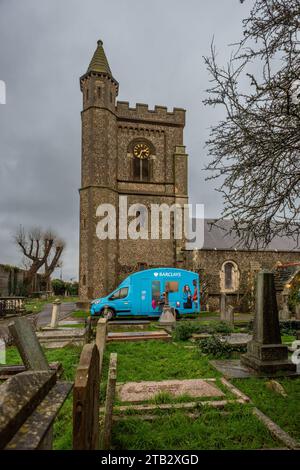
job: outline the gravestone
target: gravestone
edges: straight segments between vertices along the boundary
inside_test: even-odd
[[[62,382],[57,382],[57,377],[55,371],[26,371],[10,378],[0,386],[0,449],[19,450],[52,449],[53,423],[56,416],[67,397],[72,387],[72,383]]]
[[[117,372],[117,354],[113,352],[110,356],[109,370],[108,375],[108,379],[106,393],[105,409],[104,416],[103,437],[102,442],[102,446],[104,450],[109,450],[111,442],[112,423],[113,417],[113,408],[115,397],[116,390]]]
[[[256,293],[256,306],[254,320],[253,339],[247,344],[247,353],[241,356],[241,364],[251,368],[261,373],[273,374],[279,371],[292,371],[296,372],[296,366],[288,360],[288,348],[281,343],[281,338],[274,279],[274,273],[267,271],[262,271],[257,274]]]
[[[172,308],[168,305],[164,305],[162,312],[162,313],[159,318],[158,323],[162,326],[170,327],[171,328],[175,327],[176,323],[176,316],[174,312],[174,309]]]
[[[107,330],[107,319],[105,318],[100,318],[97,323],[96,332],[96,343],[99,353],[99,372],[101,376],[103,357],[104,353],[106,344]]]
[[[290,319],[291,315],[291,313],[289,309],[288,301],[289,295],[289,291],[286,289],[285,289],[282,294],[283,303],[282,304],[282,308],[279,313],[280,319],[282,320],[286,320]]]
[[[118,385],[118,395],[120,400],[124,402],[139,402],[152,399],[159,393],[165,392],[175,397],[183,395],[188,395],[192,397],[219,397],[224,396],[224,393],[216,387],[215,383],[211,380],[197,379],[189,379],[187,380],[167,380],[156,382],[149,381],[141,382],[130,382]]]
[[[56,299],[53,303],[51,321],[51,325],[50,323],[51,328],[56,328],[58,325],[58,320],[60,308],[61,303],[59,299]]]
[[[234,307],[232,305],[228,305],[225,311],[225,316],[224,321],[226,321],[230,326],[234,326]]]
[[[13,322],[8,325],[9,330],[12,336],[25,366],[29,370],[49,370],[49,366],[46,357],[37,337],[32,324],[25,318],[16,318]]]
[[[79,364],[76,371],[73,393],[73,450],[95,450],[99,449],[99,404],[100,386],[99,363],[99,353],[96,344],[86,344],[83,348],[80,358]]]
[[[220,320],[223,321],[226,319],[226,308],[227,300],[226,295],[225,293],[221,293],[220,298]]]

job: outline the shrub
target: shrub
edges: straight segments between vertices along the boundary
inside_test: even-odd
[[[228,323],[221,321],[215,321],[208,324],[203,324],[199,322],[195,322],[181,321],[183,322],[178,322],[174,331],[173,336],[174,340],[178,340],[185,341],[191,338],[193,334],[208,333],[206,334],[214,334],[216,333],[227,334],[232,333],[233,329]]]
[[[183,321],[185,322],[180,322],[177,324],[173,333],[173,339],[181,341],[179,340],[185,341],[191,338],[192,334],[196,332],[196,330],[195,325],[191,322]]]
[[[213,335],[209,337],[198,341],[198,345],[200,353],[202,354],[211,356],[215,358],[226,357],[230,357],[233,351],[233,349],[231,345],[225,341],[221,341],[217,336]]]
[[[79,283],[77,282],[67,282],[66,284],[65,282],[66,292],[71,296],[76,296],[78,295]]]
[[[198,347],[201,354],[208,355],[215,358],[225,357],[228,358],[237,353],[237,352],[242,353],[246,352],[247,348],[246,346],[236,345],[232,345],[225,341],[221,341],[220,337],[216,336],[217,335],[212,335],[212,336],[202,339],[198,341]]]
[[[52,288],[54,292],[55,295],[64,295],[66,286],[65,287],[65,282],[59,279],[55,279],[51,281]]]
[[[233,327],[228,324],[227,322],[221,321],[215,321],[211,326],[212,333],[217,333],[228,334],[232,332],[233,331]]]

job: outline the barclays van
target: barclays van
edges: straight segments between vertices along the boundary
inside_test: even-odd
[[[197,313],[200,311],[199,284],[199,275],[193,272],[175,268],[159,268],[155,269],[144,270],[134,273],[129,276],[112,292],[108,296],[96,299],[91,304],[90,312],[92,316],[104,315],[110,318],[124,316],[160,316],[165,300],[165,293],[168,292],[168,297],[169,305],[175,309],[176,313],[182,315],[190,313]]]

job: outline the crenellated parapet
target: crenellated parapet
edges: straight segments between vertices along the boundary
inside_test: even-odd
[[[130,107],[129,102],[122,101],[118,101],[115,108],[116,114],[118,119],[123,120],[129,120],[149,122],[161,123],[180,126],[184,128],[185,122],[185,110],[181,108],[173,108],[173,111],[169,112],[167,107],[163,106],[156,105],[153,109],[149,109],[148,104],[138,103],[134,107]]]

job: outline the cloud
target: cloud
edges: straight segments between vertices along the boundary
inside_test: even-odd
[[[68,243],[64,258],[63,275],[67,278],[78,276],[78,235],[81,135],[80,123],[81,95],[79,88],[79,77],[85,72],[96,45],[96,40],[101,37],[113,74],[120,84],[120,100],[129,100],[132,104],[140,102],[187,108],[187,120],[185,142],[189,155],[190,193],[191,201],[205,204],[207,216],[214,217],[220,212],[221,202],[216,193],[212,199],[213,185],[205,181],[203,169],[207,158],[204,143],[208,133],[208,127],[220,118],[219,111],[204,108],[202,101],[209,83],[202,56],[209,53],[210,42],[214,34],[221,62],[229,57],[229,51],[225,46],[241,37],[241,20],[248,12],[248,5],[241,5],[235,0],[190,0],[186,2],[179,0],[110,0],[88,0],[84,2],[77,0],[45,0],[41,2],[37,0],[1,0],[0,8],[0,79],[6,83],[7,104],[0,107],[0,262],[20,264],[21,257],[11,239],[11,235],[19,224],[26,226],[34,224],[55,229]]]

